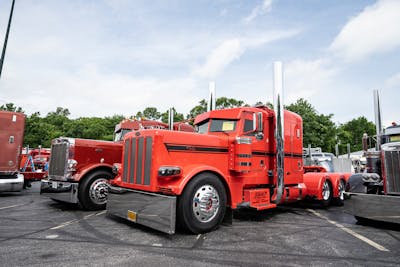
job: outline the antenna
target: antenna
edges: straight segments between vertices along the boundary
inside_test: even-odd
[[[1,77],[1,76],[5,54],[8,41],[8,38],[11,24],[13,12],[14,8],[15,0],[13,0],[12,3],[9,19],[6,33],[5,40],[3,46],[2,54],[0,60],[0,79]]]

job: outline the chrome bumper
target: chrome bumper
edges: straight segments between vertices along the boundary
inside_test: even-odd
[[[73,183],[60,181],[46,180],[41,180],[41,187],[40,194],[47,197],[57,200],[69,203],[78,203],[78,188],[79,184],[77,183]]]
[[[176,208],[177,198],[174,196],[168,196],[152,193],[133,190],[119,187],[109,186],[107,206],[107,214],[110,215],[119,217],[170,234],[175,234],[176,214]]]
[[[400,196],[392,196],[371,194],[357,193],[345,192],[346,199],[344,208],[346,212],[356,216],[373,220],[395,223],[400,224]]]
[[[15,192],[20,191],[23,189],[24,181],[24,176],[21,174],[17,174],[17,177],[15,178],[0,179],[0,192]]]

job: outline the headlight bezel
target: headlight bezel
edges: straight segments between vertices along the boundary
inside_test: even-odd
[[[182,168],[178,166],[161,166],[158,170],[158,177],[164,178],[169,177],[178,177],[182,175]]]

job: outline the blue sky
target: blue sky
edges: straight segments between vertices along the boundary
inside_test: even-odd
[[[384,122],[387,126],[393,121],[400,121],[400,30],[400,1],[394,0],[374,1],[370,0],[350,1],[326,0],[253,0],[149,1],[129,0],[17,0],[0,89],[0,104],[14,102],[28,113],[39,111],[44,115],[58,106],[69,108],[72,117],[89,116],[133,115],[146,107],[152,106],[163,112],[173,105],[181,113],[187,114],[200,100],[207,97],[209,81],[216,81],[217,95],[239,99],[251,104],[272,100],[272,65],[277,59],[284,63],[285,102],[289,104],[304,97],[322,114],[334,114],[333,120],[340,124],[362,115],[373,121],[373,108],[372,89],[380,89]],[[0,38],[3,42],[11,0],[1,0],[0,5]]]

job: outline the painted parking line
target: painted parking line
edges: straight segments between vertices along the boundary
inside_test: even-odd
[[[0,207],[0,211],[1,210],[12,208],[27,205],[25,204],[20,204],[18,205],[13,205],[4,207]]]
[[[336,226],[342,230],[355,237],[360,240],[377,249],[381,251],[383,251],[388,252],[389,250],[381,245],[360,234],[359,234],[348,228],[338,223],[333,221],[314,210],[310,209],[307,210],[312,213],[318,217],[324,219],[330,223]]]
[[[61,224],[57,226],[51,228],[49,229],[54,230],[59,229],[72,224],[77,222],[81,220],[75,219],[74,220],[68,221]]]
[[[98,216],[103,214],[107,211],[101,211],[103,212],[93,213],[85,216],[81,219],[76,219],[62,223],[54,227],[50,228],[52,230],[56,230],[67,226],[78,222],[89,218],[93,216]]]

